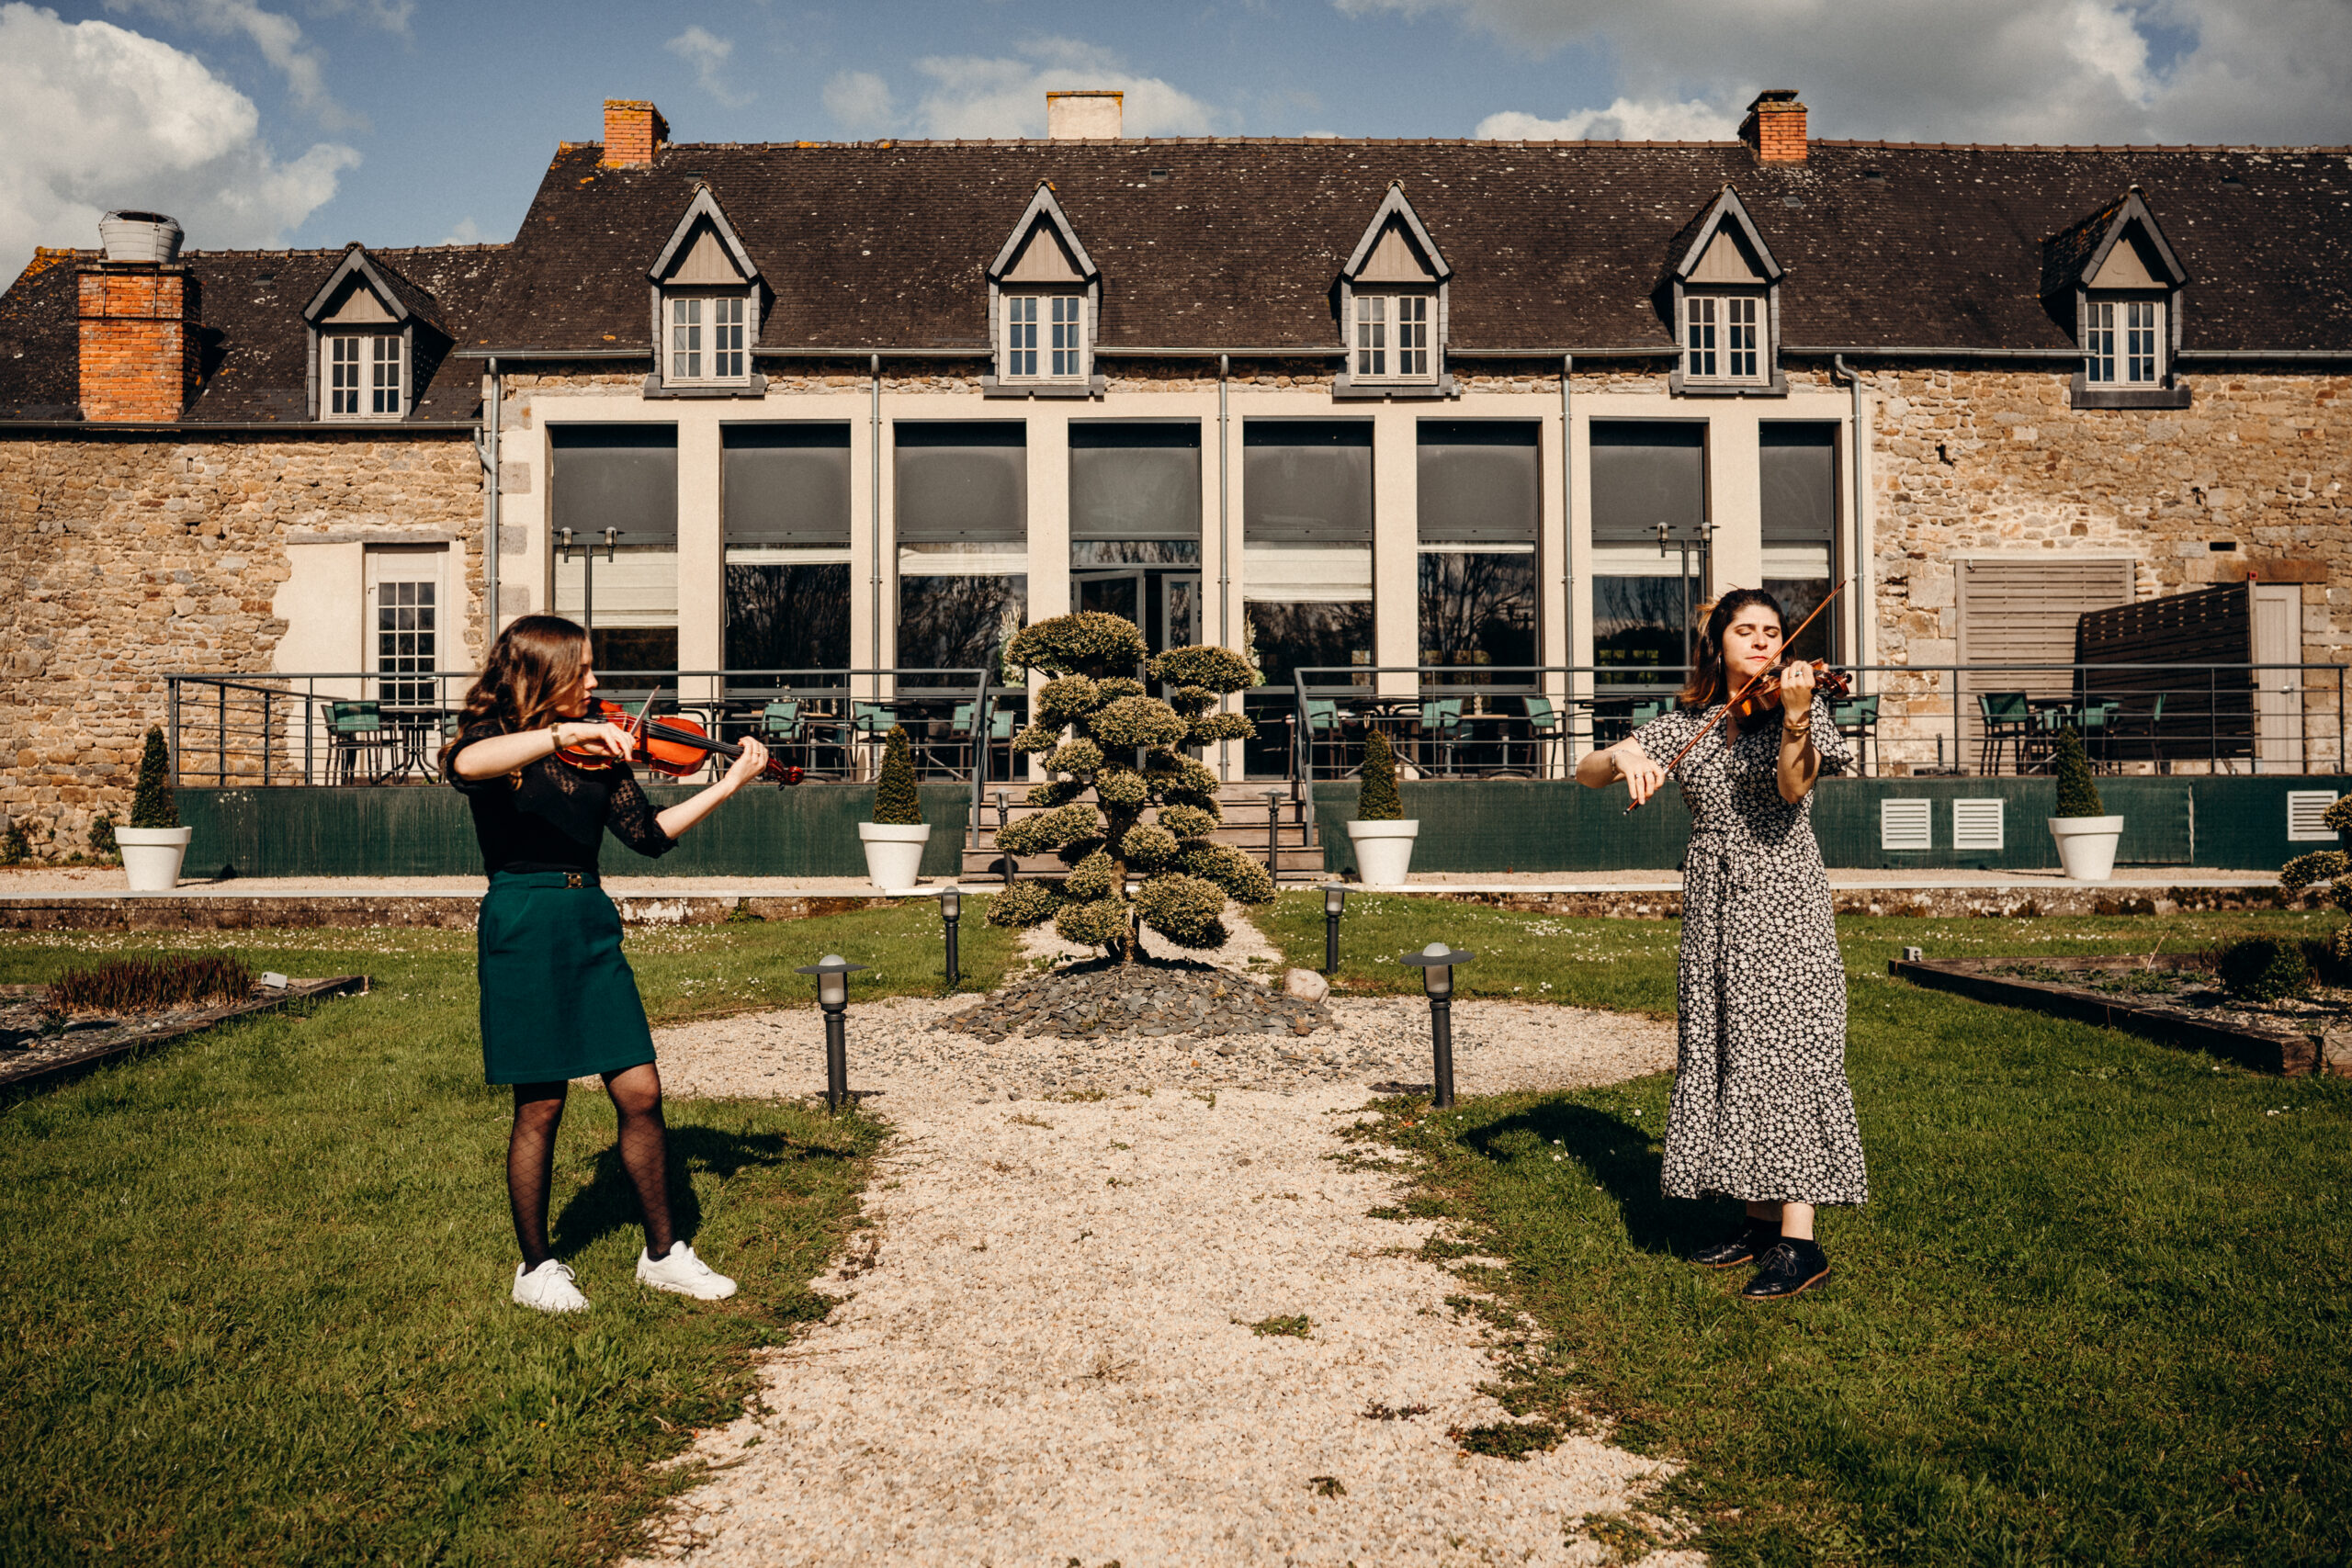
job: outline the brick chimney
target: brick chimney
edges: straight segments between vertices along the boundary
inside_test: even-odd
[[[1807,111],[1794,89],[1770,89],[1761,92],[1750,107],[1738,132],[1739,139],[1748,144],[1760,162],[1805,162],[1807,155]]]
[[[126,232],[108,232],[108,254],[153,254],[172,259],[105,259],[83,265],[78,273],[79,399],[84,418],[91,422],[162,423],[177,421],[195,389],[198,362],[199,289],[198,278],[176,260],[177,225],[157,214],[108,214],[108,220],[152,219],[146,228],[168,225],[168,243],[146,247],[123,243],[130,230],[145,231],[137,224],[117,225]]]
[[[1117,139],[1122,135],[1123,93],[1115,90],[1047,92],[1048,139],[1055,140]]]
[[[601,163],[606,167],[650,166],[657,149],[669,140],[669,126],[660,112],[650,101],[608,99],[604,102],[604,152]]]

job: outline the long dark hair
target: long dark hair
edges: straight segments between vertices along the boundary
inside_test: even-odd
[[[588,634],[580,625],[561,616],[540,615],[524,616],[509,625],[495,641],[481,674],[466,694],[458,731],[490,722],[507,734],[539,728],[560,717],[556,705],[574,690],[589,662]],[[444,772],[457,738],[452,737],[440,752]]]
[[[1688,683],[1678,693],[1677,701],[1685,707],[1703,709],[1725,699],[1731,694],[1723,655],[1723,639],[1740,611],[1757,605],[1768,610],[1785,630],[1786,620],[1777,597],[1760,589],[1738,589],[1726,593],[1714,604],[1694,654],[1695,662]]]

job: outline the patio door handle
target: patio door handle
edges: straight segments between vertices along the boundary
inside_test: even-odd
[[[568,564],[571,558],[573,530],[568,526],[558,529],[561,562]]]

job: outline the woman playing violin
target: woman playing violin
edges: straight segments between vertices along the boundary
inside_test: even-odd
[[[1813,785],[1823,770],[1838,771],[1851,761],[1811,665],[1794,661],[1778,673],[1778,692],[1746,716],[1716,711],[1781,660],[1782,619],[1777,600],[1757,590],[1728,592],[1709,615],[1693,674],[1671,710],[1616,746],[1584,757],[1577,777],[1596,789],[1623,778],[1636,806],[1661,788],[1670,770],[1693,820],[1687,852],[1678,991],[1680,1019],[1677,1076],[1665,1145],[1662,1187],[1668,1197],[1726,1196],[1745,1201],[1747,1221],[1737,1234],[1697,1249],[1690,1261],[1711,1268],[1758,1265],[1742,1296],[1757,1302],[1792,1297],[1826,1277],[1830,1267],[1814,1235],[1816,1205],[1864,1203],[1868,1182],[1851,1093],[1843,1068],[1848,999],[1826,874],[1810,820]]]
[[[632,972],[620,950],[621,923],[598,878],[599,848],[607,829],[639,853],[655,857],[767,766],[763,748],[749,739],[719,782],[656,814],[628,764],[638,739],[614,724],[585,719],[596,687],[585,630],[562,617],[537,615],[519,618],[498,637],[442,759],[444,775],[467,795],[490,882],[478,923],[481,1029],[487,1082],[513,1086],[514,1113],[506,1166],[514,1226],[522,1255],[512,1290],[515,1302],[551,1313],[587,1308],[569,1267],[551,1256],[546,1230],[554,1145],[570,1079],[600,1075],[617,1111],[619,1156],[639,1197],[646,1244],[635,1270],[641,1284],[711,1301],[733,1294],[736,1283],[708,1268],[675,1232],[666,1188],[666,1141],[654,1047]]]

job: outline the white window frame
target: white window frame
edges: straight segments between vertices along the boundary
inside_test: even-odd
[[[1087,291],[1072,289],[1006,288],[1001,294],[1001,355],[999,380],[1006,384],[1081,385],[1088,381],[1091,327]]]
[[[1350,340],[1351,382],[1390,385],[1428,385],[1437,380],[1433,330],[1438,310],[1434,289],[1388,290],[1352,288],[1353,312]]]
[[[363,668],[367,671],[368,696],[388,705],[427,708],[438,705],[442,687],[435,677],[448,628],[447,590],[447,547],[368,547],[365,552],[365,614]],[[409,611],[410,626],[398,625],[401,610]],[[400,647],[397,639],[404,635],[413,639],[407,648]]]
[[[1769,357],[1766,348],[1769,303],[1762,289],[1685,288],[1679,335],[1684,381],[1707,386],[1758,386],[1769,381]]]
[[[747,289],[672,289],[663,291],[662,358],[664,386],[738,386],[749,384],[752,369],[751,335],[754,327]]]
[[[2102,389],[2145,389],[2163,386],[2166,371],[2166,299],[2146,295],[2093,295],[2085,299],[2083,341],[2085,385]]]
[[[320,333],[319,344],[322,418],[331,422],[400,420],[406,412],[408,371],[405,337],[396,331],[328,331]]]

